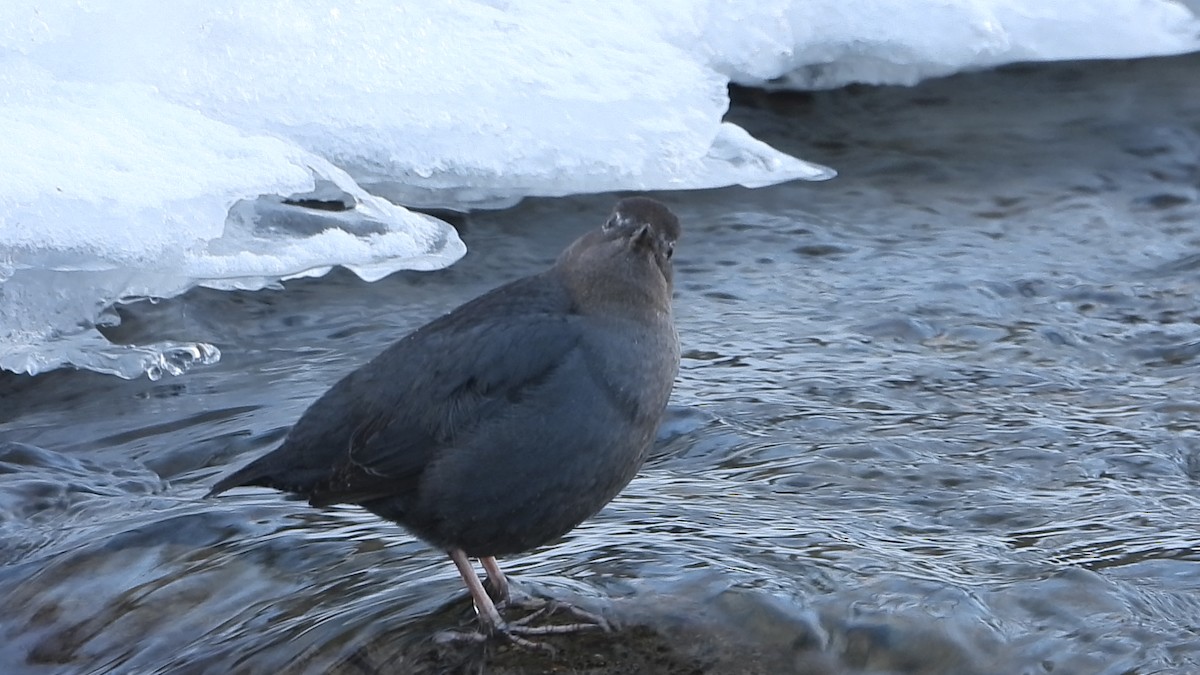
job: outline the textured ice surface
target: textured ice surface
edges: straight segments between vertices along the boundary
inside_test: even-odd
[[[830,88],[852,83],[912,84],[926,78],[1019,61],[1110,59],[1174,54],[1200,50],[1200,2],[1161,0],[852,0],[766,0],[750,3],[708,2],[710,13],[699,26],[700,38],[681,34],[679,42],[699,45],[708,50],[711,65],[741,84],[803,89]]]
[[[302,1],[156,2],[149,0],[7,0],[0,13],[0,368],[33,373],[68,364],[129,377],[178,371],[191,362],[216,359],[216,348],[187,341],[136,346],[110,344],[95,327],[117,320],[113,305],[127,299],[171,297],[192,287],[251,288],[344,265],[371,279],[404,268],[427,269],[451,264],[464,250],[451,227],[396,206],[495,207],[529,196],[622,190],[685,189],[829,178],[833,172],[779,152],[724,121],[728,81],[817,88],[855,81],[896,83],[1014,60],[1111,57],[1179,52],[1200,47],[1198,22],[1188,6],[1164,0],[1070,1],[837,0],[750,3],[689,0],[656,3],[454,2],[406,3],[366,0],[344,6]],[[300,207],[296,197],[344,205],[341,211]]]
[[[276,137],[248,133],[160,97],[148,85],[132,83],[90,84],[64,83],[22,58],[0,61],[0,253],[0,369],[34,373],[68,364],[125,376],[179,372],[192,361],[210,361],[220,355],[214,346],[189,342],[134,346],[110,344],[95,328],[117,319],[110,309],[118,300],[171,297],[195,286],[258,288],[288,277],[320,273],[340,263],[371,279],[401,268],[429,269],[448,265],[464,253],[461,242],[446,223],[404,210],[362,190],[342,171],[323,158]],[[315,193],[327,202],[338,196],[354,208],[337,213],[288,206],[264,196]]]

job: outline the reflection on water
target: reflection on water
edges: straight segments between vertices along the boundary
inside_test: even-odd
[[[557,663],[580,670],[862,673],[1186,673],[1200,671],[1200,438],[1196,361],[1200,353],[1200,85],[1193,56],[1148,62],[1035,66],[957,77],[908,89],[855,89],[802,96],[741,92],[732,116],[772,144],[842,171],[833,183],[661,195],[685,220],[676,276],[683,368],[655,456],[621,498],[558,545],[506,562],[520,588],[604,612],[625,627],[612,636],[589,637]],[[458,577],[443,555],[353,507],[317,511],[266,491],[240,491],[215,501],[199,499],[215,476],[266,450],[325,387],[411,328],[500,282],[546,265],[567,242],[607,212],[612,196],[532,201],[508,212],[473,215],[464,226],[469,256],[450,271],[399,274],[369,286],[346,274],[289,283],[286,292],[226,293],[198,290],[172,302],[126,307],[111,340],[152,341],[186,335],[221,347],[221,363],[157,382],[125,382],[85,372],[0,378],[0,658],[4,672],[415,672],[457,664],[430,637],[472,620]],[[530,670],[532,658],[505,652],[486,656],[492,673]]]

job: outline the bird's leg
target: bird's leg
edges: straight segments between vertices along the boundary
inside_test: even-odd
[[[504,622],[465,553],[460,549],[453,549],[448,552],[470,593],[480,621],[484,626],[485,632],[490,633],[504,626]]]
[[[487,573],[485,584],[490,596],[497,603],[504,606],[509,600],[510,596],[509,585],[505,576],[499,566],[496,560],[493,556],[486,556],[479,559]]]
[[[545,600],[522,594],[518,598],[511,593],[506,578],[494,557],[481,557],[480,561],[487,572],[487,587],[491,598],[500,606],[515,607],[532,613],[509,623],[509,629],[515,632],[533,634],[565,633],[594,628],[599,628],[606,631],[611,630],[609,623],[601,616],[566,603],[552,600]],[[532,622],[540,617],[551,615],[560,610],[566,612],[579,621],[575,623],[540,627],[529,626]]]
[[[537,650],[553,652],[553,648],[521,637],[512,631],[507,623],[503,620],[480,580],[464,551],[460,549],[451,549],[448,553],[458,570],[471,595],[479,620],[483,627],[483,632],[475,635],[470,634],[454,633],[449,636],[453,639],[466,639],[476,641],[486,640],[489,635],[499,634],[521,647]]]

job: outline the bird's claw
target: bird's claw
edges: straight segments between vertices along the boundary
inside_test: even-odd
[[[610,633],[613,627],[604,617],[563,602],[526,597],[518,600],[511,599],[503,605],[532,612],[518,619],[494,623],[483,620],[481,615],[481,629],[477,631],[444,631],[434,636],[437,642],[469,642],[482,643],[494,638],[505,640],[518,647],[532,651],[539,651],[553,656],[558,652],[553,646],[528,638],[567,634],[596,628]],[[535,621],[549,616],[559,611],[565,612],[580,620],[573,623],[538,625],[530,625]]]
[[[434,638],[437,643],[465,642],[482,643],[494,638],[501,638],[518,647],[532,651],[539,651],[552,656],[557,654],[557,649],[550,645],[525,638],[521,633],[538,634],[550,634],[541,632],[530,633],[528,627],[505,624],[476,631],[441,631]]]
[[[600,615],[561,601],[525,597],[520,599],[512,599],[503,605],[533,612],[520,619],[510,622],[511,626],[521,628],[529,634],[555,634],[575,632],[582,630],[595,629],[612,632],[612,625]],[[553,614],[561,610],[579,620],[575,623],[532,627],[527,626],[535,619]]]

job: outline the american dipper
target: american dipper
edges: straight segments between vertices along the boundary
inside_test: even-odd
[[[629,483],[646,459],[671,391],[681,357],[672,314],[672,253],[681,229],[677,218],[665,205],[645,197],[620,200],[606,223],[573,242],[548,270],[501,286],[414,331],[335,384],[304,412],[280,447],[217,482],[208,497],[238,486],[263,486],[305,496],[314,507],[351,502],[400,525],[428,543],[447,551],[468,587],[486,634],[498,633],[531,645],[516,635],[558,632],[504,622],[467,557],[479,557],[499,604],[508,602],[508,585],[494,557],[523,552],[556,540],[596,513]]]

